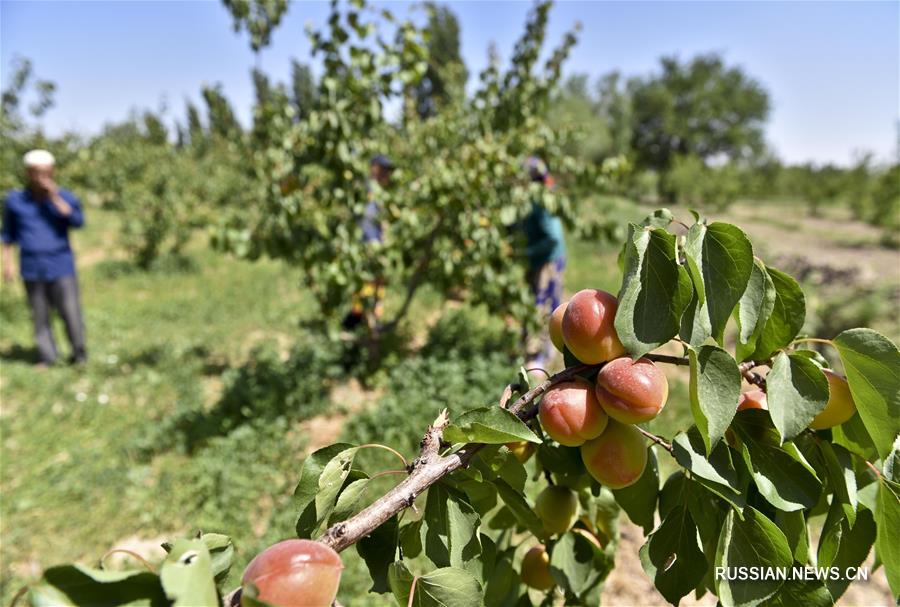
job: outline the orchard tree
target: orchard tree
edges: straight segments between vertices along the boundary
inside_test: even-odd
[[[413,89],[413,93],[416,110],[420,117],[425,118],[435,115],[441,107],[450,102],[452,96],[460,93],[468,78],[468,73],[461,55],[460,46],[460,27],[457,17],[448,7],[438,5],[432,2],[428,2],[424,5],[428,13],[428,21],[425,32],[428,55],[428,64],[426,72]]]
[[[632,144],[640,166],[663,171],[668,170],[677,155],[693,155],[704,161],[720,156],[735,160],[748,157],[763,150],[763,125],[770,111],[769,97],[763,86],[738,67],[728,67],[718,55],[701,55],[685,64],[672,57],[661,58],[661,73],[633,80],[630,84],[633,119]]]
[[[291,98],[297,113],[299,119],[305,118],[316,102],[317,91],[314,78],[311,69],[309,65],[298,62],[295,58],[291,60]]]
[[[265,189],[261,202],[226,217],[216,242],[227,249],[251,257],[266,255],[287,260],[301,269],[305,286],[315,295],[326,318],[344,314],[363,286],[383,279],[398,297],[387,318],[370,322],[364,339],[374,345],[398,326],[420,288],[428,285],[442,295],[461,295],[475,304],[486,304],[489,311],[527,320],[534,316],[525,285],[522,257],[509,229],[530,212],[533,199],[571,221],[576,217],[568,192],[574,185],[600,187],[600,179],[576,159],[562,153],[563,137],[545,123],[544,110],[575,37],[571,32],[541,65],[549,3],[536,4],[505,71],[495,61],[482,73],[474,97],[453,96],[438,115],[421,120],[415,110],[415,87],[427,72],[429,56],[424,31],[384,10],[379,20],[361,1],[344,8],[336,4],[324,30],[309,31],[314,54],[324,63],[314,107],[298,122],[291,107],[270,118],[267,137],[256,137],[252,168]],[[561,188],[550,192],[528,182],[522,162],[531,154],[541,154],[560,176]],[[379,198],[384,235],[381,244],[364,243],[358,221],[372,195]],[[367,182],[370,159],[377,154],[389,154],[397,166],[391,187],[385,190]],[[402,108],[403,119],[391,123],[383,109],[390,103]]]
[[[833,605],[873,550],[896,598],[900,592],[900,351],[887,338],[868,328],[850,329],[828,340],[800,335],[806,312],[805,296],[796,280],[754,256],[754,247],[739,227],[695,216],[690,225],[663,209],[630,227],[622,249],[622,283],[617,295],[589,288],[577,293],[551,316],[550,332],[567,368],[532,387],[524,370],[486,406],[457,415],[444,409],[424,432],[418,455],[411,459],[385,444],[335,444],[311,453],[303,463],[294,495],[297,539],[277,543],[255,557],[242,575],[242,586],[227,592],[222,587],[236,549],[225,535],[206,534],[165,544],[169,553],[159,570],[114,571],[77,565],[54,566],[26,594],[32,605],[115,604],[330,606],[338,595],[343,552],[353,546],[368,568],[374,593],[389,595],[401,606],[596,605],[621,545],[616,522],[622,512],[646,535],[638,554],[644,570],[664,599],[676,605],[687,594],[713,594],[722,606]],[[664,421],[675,409],[689,410],[694,424],[661,437],[645,429],[647,420]],[[691,386],[686,400],[670,402],[664,364],[685,368]],[[361,452],[374,448],[389,451],[403,463],[400,469],[372,470],[362,464]],[[402,474],[402,481],[374,500],[366,490],[386,474]],[[739,572],[759,572],[759,580]]]

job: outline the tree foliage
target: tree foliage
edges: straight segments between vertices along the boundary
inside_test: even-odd
[[[541,154],[566,186],[599,182],[582,162],[561,152],[561,135],[546,125],[544,110],[575,37],[570,33],[544,64],[540,64],[550,4],[537,4],[505,70],[494,62],[480,75],[478,88],[471,98],[456,97],[436,116],[420,119],[414,109],[415,87],[428,72],[429,58],[425,32],[385,11],[383,20],[371,20],[359,4],[344,9],[335,4],[326,28],[309,32],[314,53],[325,65],[313,107],[299,122],[288,108],[272,116],[265,134],[254,143],[254,171],[267,186],[260,205],[233,214],[224,221],[217,243],[241,255],[280,257],[301,268],[306,286],[316,296],[324,315],[343,313],[364,284],[385,277],[390,288],[402,293],[400,308],[375,331],[392,330],[407,311],[410,300],[426,283],[442,295],[462,293],[469,301],[525,320],[532,314],[523,289],[521,253],[509,229],[529,212],[535,199],[562,216],[572,218],[573,206],[566,187],[551,193],[529,183],[522,163],[529,154]],[[358,222],[371,195],[379,199],[385,234],[381,244],[363,243]],[[398,167],[391,188],[383,189],[368,182],[369,160],[376,154],[389,154]],[[405,106],[403,121],[389,122],[384,107],[399,101]]]
[[[632,143],[640,165],[662,170],[668,169],[677,155],[693,155],[705,161],[721,155],[731,159],[744,158],[763,149],[762,126],[768,115],[770,107],[768,94],[760,84],[738,67],[730,67],[717,55],[702,55],[684,64],[675,58],[668,57],[661,60],[661,73],[634,81],[630,87],[634,115]]]

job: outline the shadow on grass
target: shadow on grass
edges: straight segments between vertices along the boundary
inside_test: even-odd
[[[29,347],[25,347],[19,344],[14,344],[0,350],[0,361],[5,362],[16,362],[28,364],[36,364],[39,360],[38,350],[33,346]]]
[[[144,267],[133,260],[105,260],[97,263],[95,267],[98,274],[107,279],[113,279],[131,275],[153,273],[178,274],[192,274],[199,271],[199,265],[193,258],[180,254],[169,254],[158,257]]]
[[[208,409],[198,399],[188,399],[179,403],[173,413],[156,424],[138,442],[138,450],[145,455],[173,449],[190,453],[214,437],[228,434],[248,423],[283,418],[289,420],[303,419],[323,412],[329,405],[328,392],[333,381],[345,375],[333,345],[324,340],[299,342],[289,353],[280,352],[276,342],[265,342],[253,350],[247,362],[234,368],[226,368],[222,374],[223,391],[217,402]],[[205,365],[201,369],[205,372],[219,367]]]

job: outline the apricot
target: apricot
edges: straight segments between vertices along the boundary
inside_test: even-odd
[[[599,538],[592,533],[586,529],[578,528],[574,528],[573,532],[578,534],[586,539],[598,549],[602,549],[604,547],[601,543]]]
[[[584,443],[581,447],[582,458],[588,472],[601,484],[611,489],[620,489],[634,484],[641,476],[647,463],[647,452],[642,434],[633,426],[610,419],[606,428],[599,437]]]
[[[564,302],[555,308],[550,317],[549,324],[549,336],[554,346],[561,352],[563,352],[565,345],[562,332],[562,321],[568,302]]]
[[[819,430],[834,427],[847,421],[856,413],[856,406],[851,394],[848,383],[844,378],[830,370],[823,370],[828,381],[830,393],[828,401],[825,407],[812,421],[809,427],[814,430]]]
[[[551,574],[550,569],[550,559],[545,546],[540,544],[533,547],[524,555],[521,566],[521,578],[523,583],[532,588],[545,591],[553,587],[556,583]]]
[[[668,381],[663,371],[648,359],[644,358],[634,361],[626,356],[610,361],[599,371],[596,382],[596,396],[603,409],[611,418],[626,424],[635,424],[650,420],[657,416],[666,403],[668,395]]]
[[[586,380],[576,379],[557,384],[544,395],[539,406],[539,418],[544,431],[552,438],[564,446],[580,446],[587,440],[600,436],[606,427],[608,417],[597,401],[593,388]]]
[[[741,411],[749,409],[756,409],[767,410],[767,398],[766,393],[759,389],[752,389],[741,394],[738,402],[737,411]]]
[[[259,592],[256,599],[278,607],[330,607],[336,596],[343,567],[340,557],[333,549],[319,542],[303,539],[291,539],[276,543],[257,555],[245,569],[242,580],[243,585],[254,584]]]
[[[581,362],[587,364],[595,364],[614,359],[624,354],[625,350],[616,333],[614,323],[617,307],[617,299],[611,294],[601,290],[587,289],[575,294],[568,303],[564,312],[561,326],[564,343],[572,354]]]
[[[543,489],[536,500],[535,510],[542,522],[545,530],[551,534],[563,534],[573,526],[577,518],[579,504],[577,494],[569,488],[557,485],[552,485]]]
[[[535,453],[537,445],[534,443],[526,441],[516,441],[518,442],[507,443],[506,446],[520,463],[524,463]]]

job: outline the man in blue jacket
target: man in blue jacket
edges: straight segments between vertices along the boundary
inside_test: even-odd
[[[53,179],[55,158],[46,150],[33,150],[24,155],[27,183],[25,190],[10,192],[5,201],[0,232],[3,258],[3,279],[8,282],[14,280],[13,247],[19,245],[20,273],[25,285],[34,325],[35,339],[42,366],[54,364],[58,355],[51,328],[50,309],[55,308],[63,320],[72,349],[71,363],[83,363],[86,359],[85,338],[74,259],[68,236],[69,229],[82,226],[84,222],[81,206],[78,200],[71,192],[59,188]]]
[[[526,337],[527,367],[543,368],[554,355],[554,349],[547,328],[547,320],[554,309],[561,303],[563,295],[563,276],[566,260],[566,253],[562,221],[537,202],[533,202],[531,213],[522,221],[521,226],[526,238],[526,256],[528,260],[527,280],[534,296],[535,305],[542,320],[542,332],[538,335]],[[553,179],[545,163],[539,158],[533,156],[526,159],[526,167],[530,180],[550,189],[554,187]]]

